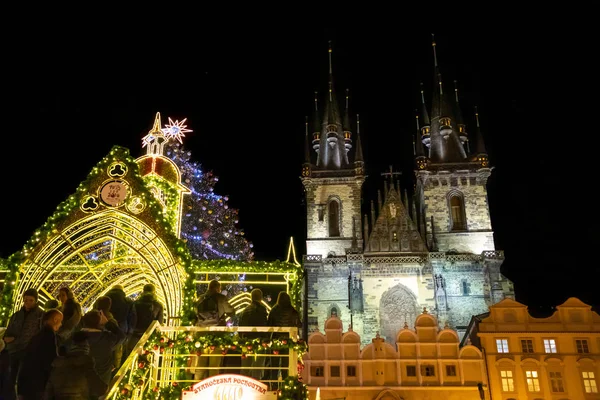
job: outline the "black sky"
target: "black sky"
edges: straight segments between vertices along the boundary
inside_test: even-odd
[[[150,129],[155,112],[174,119],[187,118],[191,130],[184,143],[198,162],[221,178],[215,191],[230,197],[229,205],[240,210],[240,225],[253,243],[258,260],[284,259],[289,238],[294,236],[299,251],[304,251],[304,209],[300,170],[303,159],[304,117],[311,114],[314,90],[327,90],[327,40],[333,40],[334,77],[339,95],[348,86],[352,111],[361,115],[361,129],[368,179],[364,187],[365,208],[382,185],[379,174],[391,166],[402,171],[404,187],[412,186],[412,136],[415,130],[414,111],[418,104],[419,81],[430,94],[433,75],[431,28],[407,29],[374,20],[351,29],[341,25],[337,29],[305,24],[263,24],[252,20],[217,29],[201,24],[183,28],[135,29],[79,22],[74,26],[29,26],[30,35],[6,41],[1,114],[3,121],[4,184],[0,200],[3,231],[0,257],[15,253],[115,144],[129,148],[133,156],[141,155],[141,138]],[[546,34],[542,45],[538,28],[513,21],[500,30],[496,25],[460,30],[436,30],[438,57],[445,85],[450,89],[457,79],[467,126],[473,128],[473,106],[478,105],[484,139],[494,170],[488,184],[490,209],[497,249],[505,251],[504,274],[515,282],[518,300],[535,309],[558,305],[572,295],[597,306],[594,278],[597,264],[591,253],[598,239],[587,211],[594,206],[584,204],[579,171],[593,162],[583,157],[576,167],[568,136],[579,133],[560,128],[559,120],[568,112],[562,105],[575,100],[565,90],[579,79],[571,67],[576,52],[564,45],[565,34]]]

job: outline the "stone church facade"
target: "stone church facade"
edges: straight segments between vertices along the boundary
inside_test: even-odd
[[[513,284],[499,271],[505,256],[495,248],[487,198],[486,182],[492,171],[482,138],[477,114],[474,132],[468,134],[458,102],[458,92],[444,87],[437,62],[434,43],[435,78],[429,106],[422,91],[422,110],[418,116],[414,147],[414,194],[402,189],[396,173],[391,170],[382,174],[386,176],[383,190],[365,215],[361,208],[362,186],[366,179],[358,116],[353,131],[346,94],[345,102],[338,102],[333,81],[332,52],[329,48],[329,88],[324,99],[315,98],[315,113],[312,124],[307,123],[302,182],[306,193],[307,253],[302,260],[307,274],[306,301],[308,331],[318,330],[328,318],[335,316],[365,340],[378,334],[393,343],[395,335],[406,324],[410,327],[424,308],[436,316],[440,326],[449,326],[462,336],[472,316],[486,312],[489,306],[505,298],[514,298]],[[469,136],[475,141],[475,147],[471,150]]]

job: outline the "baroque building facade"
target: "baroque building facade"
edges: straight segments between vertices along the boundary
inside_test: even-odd
[[[472,316],[487,311],[489,306],[507,297],[514,298],[513,285],[500,271],[504,256],[495,247],[487,197],[487,180],[492,171],[481,135],[478,118],[472,137],[476,146],[471,150],[469,136],[458,102],[458,90],[450,91],[443,84],[433,42],[434,64],[434,88],[429,107],[421,90],[422,110],[418,116],[414,145],[415,181],[413,194],[401,188],[395,172],[386,173],[383,195],[379,194],[377,204],[371,202],[370,213],[363,214],[361,207],[366,171],[361,142],[360,122],[357,114],[355,133],[349,112],[347,91],[344,102],[338,102],[333,78],[332,51],[329,47],[329,86],[323,99],[316,97],[312,124],[307,121],[302,179],[306,197],[307,249],[303,261],[307,277],[305,305],[308,331],[314,330],[330,317],[337,316],[365,341],[379,334],[392,343],[397,332],[407,323],[410,328],[424,306],[436,316],[441,326],[448,325],[462,336]]]
[[[553,399],[557,400],[580,399],[600,399],[600,315],[588,305],[575,298],[570,298],[556,308],[556,312],[546,318],[535,318],[530,315],[526,306],[511,299],[506,299],[490,307],[489,312],[472,318],[467,334],[463,339],[463,343],[471,344],[481,349],[485,357],[491,397],[496,400],[533,399]]]
[[[316,398],[317,389],[321,399],[381,400],[386,399],[436,399],[477,400],[489,398],[483,355],[479,349],[472,345],[459,346],[459,339],[456,331],[447,327],[440,329],[434,316],[425,312],[412,321],[416,329],[411,329],[406,325],[397,332],[392,343],[377,335],[366,346],[360,346],[363,341],[359,335],[351,329],[344,333],[342,321],[334,316],[324,322],[325,333],[314,332],[308,337],[309,351],[304,356],[303,382],[308,385],[311,400]]]

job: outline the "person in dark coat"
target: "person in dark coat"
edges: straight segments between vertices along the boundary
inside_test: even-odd
[[[164,324],[163,306],[156,298],[154,285],[150,284],[146,284],[143,288],[143,292],[140,296],[134,303],[137,319],[128,347],[127,353],[131,353],[133,349],[153,321],[157,320],[160,324]]]
[[[301,328],[302,325],[299,314],[291,303],[291,298],[287,292],[281,291],[278,296],[277,301],[269,313],[267,324],[273,327],[292,327]],[[270,357],[270,367],[277,367],[278,369],[271,370],[271,379],[276,381],[281,370],[281,378],[284,379],[287,377],[289,364],[289,349],[281,349],[278,354],[284,357]],[[281,340],[289,337],[288,333],[283,332],[279,333],[273,332],[271,338]]]
[[[123,286],[119,285],[115,285],[105,294],[112,300],[111,311],[114,317],[117,321],[121,330],[125,333],[126,337],[124,343],[118,346],[115,350],[115,365],[119,368],[125,360],[129,354],[126,351],[126,345],[130,340],[137,321],[137,316],[133,300],[126,296]]]
[[[260,327],[267,326],[267,317],[268,313],[266,307],[262,304],[263,294],[261,290],[256,288],[251,291],[251,296],[252,302],[242,313],[239,318],[239,326]],[[249,356],[241,360],[242,367],[254,367],[263,368],[265,365],[266,358],[263,354],[255,356]],[[263,369],[243,369],[241,374],[260,380],[262,377]],[[250,339],[261,338],[265,338],[266,334],[265,332],[246,332],[240,333],[240,337]]]
[[[94,359],[95,369],[104,383],[109,384],[111,379],[114,366],[114,361],[113,352],[115,347],[124,340],[125,336],[116,323],[107,319],[101,311],[93,310],[86,313],[83,317],[83,327],[81,331],[86,332],[88,336],[88,341],[90,348],[90,356]],[[100,396],[102,393],[93,393],[91,394]]]
[[[38,304],[38,294],[36,289],[30,288],[25,291],[23,297],[23,305],[20,310],[12,315],[7,326],[3,339],[5,343],[8,356],[8,369],[1,378],[4,379],[3,389],[5,400],[16,400],[16,392],[15,387],[23,358],[25,354],[25,349],[31,340],[41,329],[44,312]]]
[[[81,319],[82,313],[81,305],[75,300],[74,295],[70,288],[66,286],[64,286],[59,289],[58,298],[61,304],[59,309],[63,314],[64,318],[62,326],[58,333],[59,338],[64,342],[67,341],[79,325]]]
[[[57,333],[62,324],[63,318],[62,312],[56,309],[52,309],[44,313],[43,320],[43,326],[40,332],[33,337],[26,348],[18,378],[17,385],[17,392],[21,400],[39,400],[43,398],[47,382],[50,375],[52,363],[57,356]]]
[[[74,333],[69,344],[63,347],[64,354],[53,361],[52,366],[52,370],[46,388],[44,400],[90,400],[90,393],[105,393],[108,386],[99,376],[94,367],[94,359],[89,355],[90,351],[87,332],[83,331],[79,331]]]

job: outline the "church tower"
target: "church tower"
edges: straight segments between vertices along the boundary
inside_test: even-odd
[[[495,250],[488,203],[486,184],[492,170],[479,128],[478,119],[475,133],[476,149],[472,154],[468,154],[469,141],[459,104],[458,91],[456,81],[452,91],[444,84],[437,59],[435,40],[433,50],[435,72],[430,114],[427,109],[422,88],[421,93],[422,109],[420,133],[421,139],[416,141],[415,154],[417,167],[416,176],[418,215],[421,232],[425,234],[430,250],[447,252],[480,254],[484,250]]]
[[[307,118],[305,137],[305,160],[302,170],[302,182],[306,193],[307,215],[307,254],[320,255],[324,258],[333,255],[345,255],[347,251],[363,249],[361,222],[361,188],[365,178],[362,151],[358,121],[356,135],[352,133],[349,110],[349,93],[346,89],[342,115],[334,87],[332,60],[332,49],[330,41],[328,50],[329,62],[329,74],[328,87],[324,97],[319,100],[318,93],[315,93],[313,122],[311,127],[312,133],[312,147],[314,154],[310,151],[309,123]]]
[[[513,284],[501,274],[500,268],[504,258],[502,251],[496,251],[490,217],[486,185],[492,171],[481,133],[478,112],[475,108],[475,129],[472,135],[476,147],[471,151],[468,134],[459,103],[458,87],[456,80],[452,91],[444,84],[436,53],[436,43],[432,40],[434,68],[434,82],[429,113],[426,105],[424,92],[421,86],[421,117],[417,116],[417,128],[414,152],[416,167],[416,179],[415,202],[417,206],[417,223],[430,251],[445,255],[444,262],[434,257],[431,261],[435,284],[436,310],[440,319],[447,318],[459,328],[463,325],[468,314],[476,314],[483,311],[488,306],[514,294]],[[479,297],[485,302],[477,305]]]

